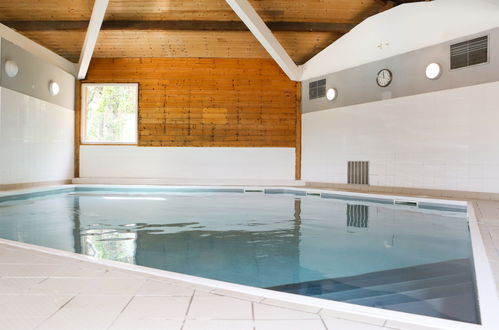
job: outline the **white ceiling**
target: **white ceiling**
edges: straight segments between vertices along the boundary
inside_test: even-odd
[[[435,0],[430,2],[421,2],[404,4],[369,18],[364,21],[338,40],[319,53],[303,65],[302,81],[397,55],[484,31],[499,27],[499,0]]]

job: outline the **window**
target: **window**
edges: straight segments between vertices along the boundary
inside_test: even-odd
[[[309,100],[314,99],[321,98],[326,96],[326,79],[316,81],[312,82],[309,83]]]
[[[88,84],[82,84],[82,143],[87,144],[137,144],[138,97],[138,84],[134,83],[118,84]]]

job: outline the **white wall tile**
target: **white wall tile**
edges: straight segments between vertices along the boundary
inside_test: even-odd
[[[198,179],[258,179],[281,180],[294,180],[295,174],[295,148],[197,148],[185,147],[181,148],[167,147],[162,148],[152,147],[120,146],[80,146],[80,176],[84,178],[175,178]]]
[[[0,184],[8,184],[51,181],[69,179],[73,177],[74,160],[73,156],[74,144],[74,111],[4,88],[0,88]]]
[[[347,160],[370,160],[371,185],[491,192],[499,192],[499,130],[496,125],[499,121],[499,82],[486,84],[370,103],[304,114],[302,122],[302,179],[306,181],[317,181],[337,183],[346,183]]]

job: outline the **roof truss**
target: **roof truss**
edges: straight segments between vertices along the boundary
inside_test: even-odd
[[[88,27],[80,57],[78,65],[77,79],[85,79],[88,69],[95,47],[100,30],[104,17],[109,1],[110,0],[95,0],[95,1],[90,21]]]
[[[165,30],[215,31],[248,31],[247,25],[240,21],[215,21],[211,20],[199,21],[173,20],[107,20],[102,23],[101,30],[154,30],[158,31]],[[270,30],[275,31],[306,32],[336,32],[345,33],[353,28],[356,24],[321,22],[304,22],[277,21],[266,23]],[[69,21],[8,21],[4,23],[15,30],[29,31],[83,31],[87,29],[88,21]]]
[[[298,67],[285,50],[262,19],[247,0],[225,0],[253,34],[255,37],[291,80],[298,81],[300,80],[302,71],[301,67]]]

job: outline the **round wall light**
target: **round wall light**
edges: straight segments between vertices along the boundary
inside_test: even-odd
[[[441,66],[437,63],[432,63],[428,65],[426,69],[426,77],[431,80],[434,80],[440,77],[442,72],[441,71]]]
[[[54,96],[59,94],[60,90],[60,87],[58,83],[54,81],[51,81],[49,84],[49,88],[50,94]]]
[[[337,92],[335,88],[331,88],[327,90],[326,96],[329,101],[333,101],[335,100],[337,96]]]
[[[12,78],[16,76],[17,75],[19,70],[18,66],[16,62],[12,60],[7,60],[4,65],[4,68],[6,75]]]

